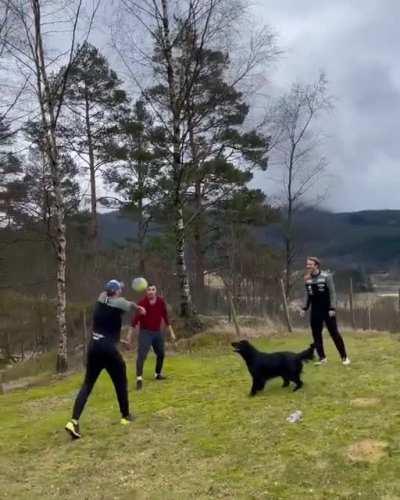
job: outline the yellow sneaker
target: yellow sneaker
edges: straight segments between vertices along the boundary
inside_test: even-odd
[[[134,420],[134,416],[130,414],[130,415],[121,418],[120,423],[123,425],[128,425]]]
[[[65,429],[70,435],[72,439],[77,439],[81,438],[80,430],[78,421],[72,419],[65,425]]]

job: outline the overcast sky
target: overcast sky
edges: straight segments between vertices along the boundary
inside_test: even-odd
[[[329,84],[329,90],[335,99],[335,110],[321,123],[328,136],[324,151],[330,162],[326,178],[321,183],[320,192],[325,194],[322,206],[335,211],[351,211],[369,209],[400,209],[400,133],[398,125],[400,121],[400,0],[252,0],[255,17],[258,22],[268,24],[278,35],[278,43],[284,53],[268,74],[267,93],[278,94],[287,91],[293,82],[313,82],[321,70],[325,71]],[[276,197],[282,186],[276,182],[279,173],[271,171],[255,175],[254,186],[263,188],[270,197]],[[108,29],[104,26],[96,34],[94,42],[106,53],[109,40]],[[110,53],[112,63],[124,80],[128,81],[115,59]]]
[[[336,211],[349,211],[367,209],[400,209],[400,87],[400,0],[258,0],[257,15],[278,32],[280,44],[285,53],[271,75],[272,86],[287,89],[294,80],[309,81],[315,79],[321,69],[325,70],[329,81],[330,91],[336,98],[335,111],[327,118],[325,123],[329,138],[325,148],[330,162],[329,194],[323,205]],[[274,189],[271,183],[266,182],[266,174],[256,176],[256,183],[268,192]]]

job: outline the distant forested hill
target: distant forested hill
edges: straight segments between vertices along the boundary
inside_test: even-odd
[[[380,270],[400,266],[400,210],[365,211],[348,213],[334,213],[312,209],[308,209],[298,213],[296,222],[298,243],[298,258],[302,259],[307,254],[322,256],[330,265],[337,267],[365,267],[369,270]],[[102,239],[105,244],[121,244],[134,239],[137,232],[137,223],[133,220],[116,212],[100,214],[100,231]],[[278,223],[267,226],[254,228],[255,236],[259,241],[277,249],[282,248],[282,228]],[[152,226],[151,235],[162,233],[162,227]]]

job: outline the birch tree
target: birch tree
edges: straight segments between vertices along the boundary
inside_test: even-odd
[[[279,170],[282,183],[283,201],[283,221],[285,252],[285,291],[288,298],[292,288],[292,277],[293,265],[296,255],[296,241],[295,214],[304,204],[308,195],[315,188],[327,166],[327,159],[322,150],[323,136],[319,120],[332,106],[332,100],[328,93],[327,81],[324,74],[320,74],[319,78],[314,82],[309,84],[294,84],[288,93],[279,98],[268,118],[270,124],[274,147],[271,156],[272,162]]]
[[[1,4],[8,7],[18,30],[18,37],[14,39],[7,38],[4,42],[6,48],[14,59],[18,68],[29,82],[34,114],[39,116],[41,122],[43,163],[50,176],[52,195],[52,211],[54,223],[54,242],[56,258],[56,314],[58,331],[57,372],[65,372],[68,366],[66,312],[66,268],[67,262],[66,249],[67,239],[65,219],[65,203],[62,186],[63,171],[59,143],[59,121],[64,103],[65,91],[70,71],[77,49],[77,40],[83,0],[67,3],[59,3],[42,0],[1,0]],[[59,39],[54,40],[54,29],[59,30],[56,34],[62,31],[67,47],[57,51],[57,43]],[[67,60],[62,72],[57,71],[62,59]],[[87,38],[88,30],[83,34]]]
[[[166,163],[164,167],[170,183],[170,205],[174,223],[176,263],[176,272],[180,294],[180,315],[189,317],[193,311],[185,248],[187,239],[185,213],[188,186],[193,185],[191,176],[196,168],[189,158],[193,157],[190,147],[193,130],[193,104],[196,100],[199,88],[198,84],[209,66],[205,56],[208,49],[215,49],[222,46],[226,48],[226,40],[231,38],[231,29],[245,11],[240,2],[223,0],[181,0],[175,3],[168,0],[121,0],[125,20],[130,19],[132,23],[129,29],[129,33],[136,33],[135,25],[149,43],[140,43],[126,35],[122,40],[117,38],[115,45],[134,83],[140,89],[142,96],[148,104],[158,124],[164,127],[166,142],[165,153]],[[271,39],[268,32],[263,31],[254,34],[245,63],[235,72],[231,71],[229,84],[230,88],[238,88],[271,49]],[[151,69],[152,84],[146,85],[134,69],[139,58],[141,64]],[[137,61],[132,61],[126,53],[127,44],[131,47]]]

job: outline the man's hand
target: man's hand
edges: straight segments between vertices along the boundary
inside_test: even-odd
[[[175,342],[176,340],[176,336],[174,331],[171,325],[169,325],[169,331],[172,341]]]
[[[121,339],[121,343],[123,344],[125,349],[128,351],[132,351],[133,349],[133,340],[134,330],[131,326],[126,337],[126,339]]]
[[[140,306],[137,307],[137,312],[141,315],[146,315],[146,309],[144,307]]]
[[[328,315],[329,313],[329,317],[331,317],[331,318],[336,316],[336,311],[334,310],[329,310]]]
[[[306,316],[306,311],[304,309],[300,309],[300,317],[303,318]]]
[[[132,347],[132,343],[127,339],[121,339],[120,342],[127,351],[131,351],[133,346]]]

